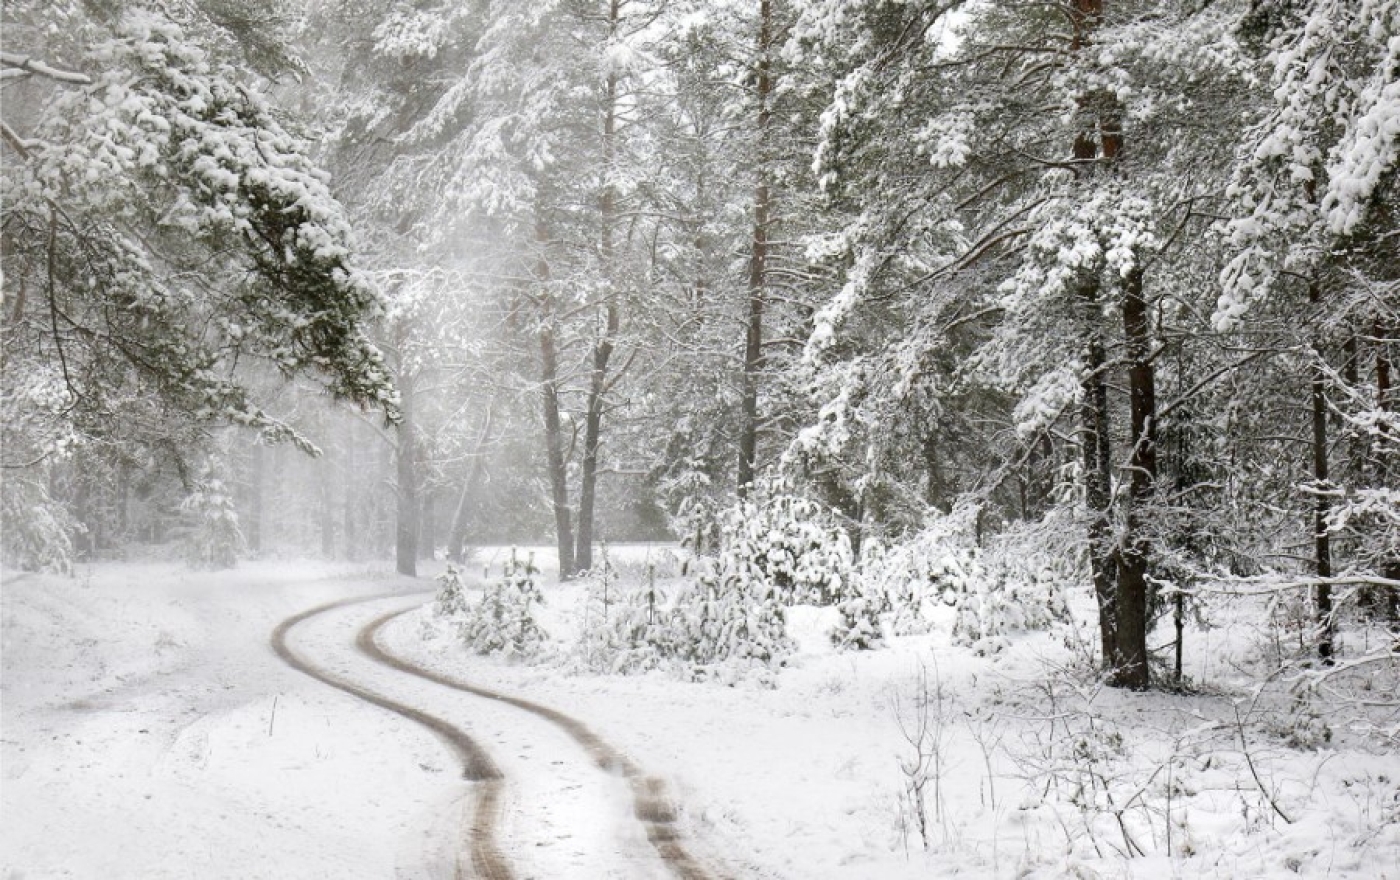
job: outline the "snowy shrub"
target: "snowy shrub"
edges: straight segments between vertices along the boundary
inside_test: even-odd
[[[899,636],[927,633],[933,625],[933,610],[940,605],[956,605],[961,594],[962,580],[970,559],[970,529],[966,527],[970,512],[960,509],[950,515],[938,518],[921,531],[887,548],[876,542],[868,542],[863,553],[858,577],[861,593],[881,597],[884,607],[884,618],[891,633]]]
[[[1062,514],[1053,513],[1040,522],[1013,524],[1008,530],[994,537],[983,552],[963,558],[951,557],[945,580],[958,611],[953,635],[955,641],[972,646],[983,654],[1000,650],[1005,633],[1044,629],[1067,618],[1066,591],[1086,578],[1082,551],[1074,541],[1075,530]]]
[[[674,633],[669,624],[669,615],[663,606],[664,598],[656,591],[653,580],[640,590],[621,590],[617,584],[617,577],[605,554],[603,565],[588,576],[585,582],[586,594],[580,640],[576,651],[584,667],[592,671],[614,674],[630,674],[658,668],[669,657],[675,655]]]
[[[543,604],[543,597],[535,579],[539,572],[531,558],[521,564],[513,552],[498,583],[486,584],[481,602],[473,606],[463,599],[458,621],[458,633],[469,649],[478,654],[512,657],[529,657],[536,654],[548,637],[533,616],[531,605]],[[454,586],[447,582],[438,596],[441,604],[444,592],[448,593],[446,608],[452,607],[451,591],[455,589],[460,596],[460,577],[456,577]]]
[[[894,609],[890,593],[881,579],[873,574],[881,570],[888,557],[885,548],[873,539],[864,546],[859,570],[844,598],[837,602],[839,620],[828,635],[832,643],[838,650],[868,650],[880,647],[884,642],[884,623],[894,617]]]
[[[71,534],[77,526],[62,505],[55,503],[41,483],[21,475],[6,476],[0,498],[0,538],[3,542],[3,556],[5,563],[24,570],[71,573],[74,551]]]
[[[697,582],[678,597],[670,617],[669,625],[675,657],[695,667],[733,661],[771,666],[778,665],[795,648],[785,633],[785,615],[777,591],[761,578],[755,578],[753,569],[729,556],[702,562],[704,569]]]
[[[244,538],[239,527],[235,501],[220,479],[208,477],[195,483],[192,492],[182,503],[180,509],[190,522],[182,540],[183,555],[192,567],[203,569],[224,569],[234,566],[245,549]]]
[[[890,607],[887,597],[874,593],[857,592],[836,604],[841,617],[829,634],[832,642],[839,650],[869,650],[883,646],[884,639],[881,621],[889,613]]]
[[[924,634],[933,624],[932,610],[940,604],[954,608],[953,641],[989,654],[1001,650],[1005,633],[1044,628],[1068,615],[1064,597],[1069,586],[1084,579],[1082,553],[1073,542],[1074,528],[1052,516],[1039,523],[1018,523],[990,540],[985,550],[975,549],[958,513],[934,521],[923,531],[887,548],[873,542],[866,545],[854,588],[840,604],[843,618],[831,635],[840,647],[869,647],[879,643],[880,621],[894,635]]]
[[[743,580],[746,589],[769,596],[785,605],[800,604],[832,605],[846,596],[853,578],[854,556],[848,536],[835,522],[833,515],[817,502],[781,492],[757,492],[722,515],[719,566],[725,577]]]
[[[468,606],[460,570],[453,564],[449,563],[444,572],[436,578],[439,588],[435,598],[433,613],[436,617],[453,619],[463,617],[467,614]]]

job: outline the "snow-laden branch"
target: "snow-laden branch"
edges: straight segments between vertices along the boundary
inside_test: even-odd
[[[0,63],[5,67],[0,72],[0,77],[8,78],[30,74],[34,74],[65,83],[79,85],[88,85],[92,83],[92,78],[79,72],[60,69],[26,55],[0,51]]]
[[[43,145],[38,139],[31,139],[22,137],[4,122],[0,122],[0,137],[20,155],[23,159],[27,160],[31,158],[33,150]]]
[[[1355,574],[1333,577],[1307,577],[1288,580],[1273,580],[1268,577],[1218,579],[1214,582],[1220,586],[1192,586],[1191,592],[1207,592],[1235,596],[1259,596],[1291,591],[1308,589],[1319,586],[1373,586],[1400,589],[1400,581],[1375,575]]]

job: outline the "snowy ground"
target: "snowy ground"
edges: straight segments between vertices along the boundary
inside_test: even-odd
[[[949,645],[945,629],[864,654],[833,654],[824,641],[825,612],[796,608],[789,623],[803,650],[773,681],[692,684],[662,672],[624,678],[564,671],[583,605],[581,588],[545,579],[544,624],[554,637],[555,662],[533,667],[469,656],[422,609],[389,623],[383,641],[391,650],[477,684],[530,698],[566,712],[665,781],[680,810],[678,828],[700,857],[730,877],[875,880],[938,876],[1233,877],[1315,876],[1400,877],[1400,757],[1346,731],[1340,718],[1300,719],[1225,692],[1188,697],[1096,691],[1056,667],[1073,665],[1075,639],[1060,632],[1022,637],[995,659]],[[267,645],[272,628],[291,614],[340,598],[403,593],[310,619],[290,632],[293,649],[345,677],[458,723],[488,750],[507,778],[499,844],[522,878],[664,877],[629,811],[623,780],[597,773],[567,735],[527,713],[379,668],[352,650],[355,631],[378,615],[419,603],[432,583],[357,568],[257,563],[212,576],[169,565],[108,564],[80,570],[78,577],[4,576],[0,796],[3,878],[450,877],[471,806],[470,789],[440,741],[417,725],[294,672]],[[1195,634],[1197,675],[1228,688],[1231,664],[1254,649],[1250,627]],[[906,791],[920,704],[924,706],[927,851]],[[635,578],[664,547],[613,548],[614,559]],[[499,572],[500,550],[478,557]]]

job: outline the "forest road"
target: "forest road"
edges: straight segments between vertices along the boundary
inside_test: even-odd
[[[468,830],[470,866],[474,876],[483,880],[513,880],[514,874],[495,841],[504,776],[483,747],[451,722],[380,694],[310,662],[293,650],[288,641],[289,632],[304,621],[342,609],[387,598],[380,595],[367,598],[359,597],[322,604],[287,618],[274,629],[270,641],[272,648],[284,662],[301,672],[325,684],[426,727],[444,741],[461,763],[464,778],[475,783],[471,824]]]
[[[445,742],[462,765],[464,778],[473,783],[473,804],[456,876],[498,880],[521,877],[664,877],[699,880],[718,877],[691,852],[677,826],[677,811],[665,784],[575,718],[543,704],[473,684],[391,652],[381,635],[391,624],[420,605],[395,608],[359,624],[376,603],[412,597],[399,593],[331,602],[292,616],[277,626],[270,641],[275,652],[292,667],[324,683],[427,728]],[[345,617],[354,614],[354,649],[393,677],[375,676],[376,667],[365,667],[357,682],[330,668],[334,648],[323,639],[316,646],[324,656],[313,662],[290,646],[288,635],[298,624],[321,625],[313,618]],[[451,719],[424,711],[412,704],[445,707],[443,688],[460,701]],[[493,731],[505,770],[479,742]],[[621,821],[606,829],[608,815]],[[375,688],[360,682],[373,679]]]

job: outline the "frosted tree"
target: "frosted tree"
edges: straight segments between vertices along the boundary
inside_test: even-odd
[[[1307,331],[1299,345],[1307,352],[1311,478],[1308,485],[1319,656],[1329,662],[1335,650],[1332,588],[1338,576],[1381,576],[1388,606],[1394,609],[1397,574],[1393,459],[1395,423],[1391,370],[1397,305],[1393,225],[1397,199],[1397,159],[1400,155],[1400,52],[1394,35],[1400,31],[1400,4],[1380,1],[1351,4],[1318,1],[1257,3],[1247,20],[1248,33],[1258,44],[1272,99],[1262,118],[1244,136],[1232,191],[1236,216],[1227,226],[1235,254],[1223,271],[1214,321],[1218,327],[1231,330],[1260,312],[1286,311]],[[1343,412],[1358,464],[1342,475],[1333,460],[1332,412]],[[1355,569],[1344,574],[1334,541],[1347,525],[1361,536]],[[1372,381],[1361,380],[1363,360],[1372,364]],[[1338,347],[1345,353],[1341,371],[1334,366]]]
[[[923,478],[926,498],[976,510],[974,539],[1008,516],[1032,516],[1067,497],[1053,490],[1059,474],[1073,472],[1099,613],[1103,661],[1115,684],[1143,688],[1150,682],[1145,634],[1151,623],[1153,570],[1165,533],[1158,449],[1179,425],[1164,422],[1156,396],[1165,303],[1180,303],[1185,321],[1201,311],[1198,294],[1153,267],[1211,258],[1195,239],[1207,228],[1200,205],[1228,174],[1230,111],[1247,89],[1247,61],[1231,34],[1239,9],[1079,0],[1062,8],[968,6],[955,35],[946,13],[964,4],[808,4],[791,48],[836,74],[815,157],[824,188],[852,218],[832,241],[832,255],[848,265],[845,283],[820,313],[807,352],[827,396],[819,420],[797,438],[794,456],[844,461],[869,508],[907,499],[910,478]],[[912,115],[924,123],[900,138],[889,125]],[[1196,129],[1201,115],[1220,121],[1223,137]],[[1189,411],[1172,400],[1177,417]]]
[[[313,380],[331,394],[396,415],[396,396],[379,352],[369,341],[365,324],[380,308],[375,288],[353,262],[351,229],[303,141],[286,129],[256,87],[199,44],[229,32],[212,27],[190,35],[157,10],[105,11],[7,8],[5,70],[3,257],[6,282],[3,389],[5,466],[43,467],[75,449],[166,449],[176,460],[201,446],[209,426],[239,425],[314,452],[314,444],[255,400],[243,370],[249,365]],[[64,65],[45,60],[15,41],[53,36],[67,51]]]

